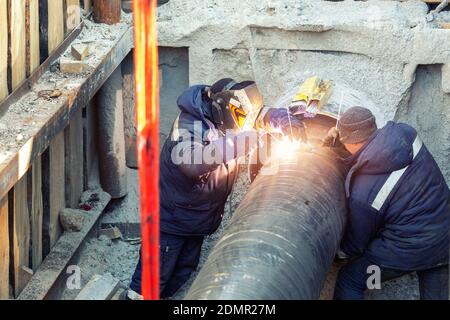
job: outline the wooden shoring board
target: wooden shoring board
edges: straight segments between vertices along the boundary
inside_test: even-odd
[[[71,90],[69,94],[52,103],[50,112],[41,118],[36,117],[35,120],[37,125],[33,132],[32,136],[23,143],[17,152],[11,153],[7,153],[5,157],[0,160],[0,198],[4,197],[8,192],[26,172],[34,159],[43,153],[48,146],[51,140],[67,126],[72,115],[87,104],[93,97],[106,80],[131,50],[134,42],[133,27],[129,25],[118,34],[116,40],[108,50],[106,54],[100,58],[93,69],[80,80],[81,85]],[[29,93],[26,98],[32,100],[36,99],[35,93]],[[23,115],[25,124],[27,115]],[[2,151],[0,145],[0,155]]]
[[[49,188],[48,186],[49,194],[49,218],[48,233],[50,250],[55,245],[62,232],[62,229],[59,222],[59,211],[65,207],[65,141],[64,132],[61,132],[54,137],[51,142],[49,148]]]
[[[66,0],[66,27],[68,32],[69,32],[79,25],[81,17],[80,8],[80,1],[78,0]]]
[[[66,150],[66,171],[65,175],[66,181],[66,203],[69,208],[77,208],[80,197],[84,190],[84,157],[83,134],[83,124],[82,109],[79,109],[73,116],[68,126],[65,130]]]
[[[26,26],[27,30],[26,34],[27,38],[27,77],[33,73],[37,68],[40,64],[40,55],[39,22],[39,0],[26,0]]]
[[[9,288],[10,284],[9,279],[10,255],[9,232],[9,225],[8,223],[9,219],[9,215],[8,198],[7,196],[0,200],[0,300],[9,299]]]
[[[0,0],[0,103],[8,94],[8,82],[7,78],[8,58],[8,30],[7,7],[7,0]]]
[[[11,74],[11,89],[13,90],[19,86],[26,77],[26,21],[25,0],[8,1],[9,29],[9,37],[10,41],[9,54],[9,66]]]
[[[86,12],[90,12],[91,11],[93,6],[92,5],[92,0],[84,0],[84,9]]]
[[[43,207],[42,184],[42,168],[41,157],[39,157],[33,162],[32,169],[32,180],[31,185],[32,193],[31,218],[31,233],[32,239],[31,243],[32,247],[32,269],[36,270],[41,263],[43,258],[43,250],[42,246],[43,234]]]
[[[47,0],[48,12],[48,53],[50,54],[64,39],[64,0]]]
[[[14,295],[17,297],[25,286],[29,276],[24,273],[23,267],[29,268],[30,230],[30,220],[28,208],[28,188],[27,175],[26,175],[18,181],[13,190],[13,202],[12,225],[12,243],[13,267],[14,289]]]
[[[92,101],[85,107],[86,115],[84,125],[84,133],[85,137],[84,139],[85,143],[84,148],[84,157],[85,163],[84,167],[85,171],[84,175],[85,177],[85,189],[93,188],[99,186],[100,186],[99,169],[99,159],[97,137],[98,139],[98,121],[97,110],[94,101]]]

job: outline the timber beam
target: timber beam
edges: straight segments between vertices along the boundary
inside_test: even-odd
[[[25,174],[35,159],[43,153],[49,145],[51,140],[65,128],[74,114],[87,104],[131,50],[134,45],[132,24],[128,23],[118,29],[114,41],[104,45],[99,55],[90,66],[90,71],[77,76],[76,83],[61,89],[62,93],[61,97],[53,101],[49,101],[42,109],[37,111],[32,115],[25,112],[20,112],[19,106],[34,105],[39,98],[39,80],[34,89],[27,93],[15,104],[11,105],[1,117],[0,122],[18,124],[24,127],[23,141],[18,143],[15,137],[3,137],[0,146],[0,199],[4,198],[11,189]],[[43,78],[54,78],[53,74],[49,71],[44,74]]]

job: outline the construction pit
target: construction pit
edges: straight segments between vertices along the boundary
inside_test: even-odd
[[[359,1],[291,0],[277,1],[197,0],[193,1],[171,0],[157,7],[160,96],[160,144],[168,137],[172,124],[179,112],[176,101],[184,89],[195,84],[210,84],[223,77],[231,77],[237,81],[254,80],[261,91],[267,106],[279,106],[292,89],[312,75],[333,81],[337,87],[330,116],[323,127],[330,128],[337,114],[358,103],[370,109],[376,117],[379,128],[391,120],[408,123],[414,127],[435,158],[447,182],[450,183],[450,52],[449,10],[431,14],[437,5],[418,0],[402,1]],[[125,145],[121,147],[128,169],[121,171],[123,194],[108,202],[92,229],[88,232],[68,265],[77,265],[81,271],[81,285],[75,288],[62,285],[58,290],[55,283],[66,283],[70,273],[62,274],[55,280],[50,294],[42,293],[39,297],[49,299],[76,299],[95,275],[110,274],[118,283],[109,299],[118,299],[120,293],[128,287],[137,262],[140,246],[140,221],[137,164],[134,150],[136,138],[133,88],[129,80],[133,73],[130,60],[122,57],[124,123],[121,130],[125,137]],[[243,213],[238,208],[242,201],[249,201],[261,192],[248,179],[248,164],[240,165],[239,177],[226,204],[222,224],[214,234],[205,239],[198,269],[172,299],[251,299],[252,295],[205,295],[202,286],[208,286],[208,273],[220,253],[220,246],[223,236],[233,231],[233,218]],[[333,261],[334,253],[324,260],[321,268],[314,264],[296,265],[302,270],[326,268],[314,284],[314,290],[303,295],[297,292],[291,296],[280,293],[279,299],[332,299],[337,272],[343,266],[343,262]],[[8,134],[6,153],[0,155],[2,161],[22,147],[32,135],[32,130],[11,125],[17,114],[24,112],[36,113],[36,106],[22,103],[0,120],[0,131]],[[371,290],[366,293],[366,299],[419,299],[418,277],[415,273],[384,283],[381,290]],[[131,26],[131,15],[122,12],[122,26],[102,29],[85,17],[87,25],[113,46],[120,28]],[[53,79],[52,74],[47,74],[44,83],[34,90],[47,89],[46,83],[75,88],[85,75],[69,76]],[[104,189],[101,170],[89,172],[85,186],[90,190]],[[99,231],[115,227],[120,230],[121,236],[101,235]],[[94,42],[99,40],[90,33],[85,30],[78,41]],[[270,275],[279,282],[302,279],[302,275],[292,268],[292,278],[278,280],[277,275]],[[23,299],[34,297],[29,288],[42,282],[36,281],[25,288]],[[97,150],[84,161],[98,163]],[[328,222],[343,227],[345,219]],[[91,151],[98,147],[84,138]],[[105,46],[102,54],[108,55],[109,46]],[[258,286],[248,289],[251,293],[262,287]],[[262,290],[260,298],[269,300]],[[106,101],[113,99],[105,93]],[[118,120],[113,116],[112,125]],[[99,61],[87,61],[95,65]],[[292,179],[302,180],[300,175]],[[126,56],[126,49],[120,55]],[[92,54],[89,59],[96,60]]]

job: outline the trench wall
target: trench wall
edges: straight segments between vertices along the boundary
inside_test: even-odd
[[[336,2],[317,0],[252,1],[222,0],[192,1],[173,0],[158,8],[158,22],[159,44],[167,48],[185,48],[188,53],[189,84],[211,83],[220,78],[230,76],[237,80],[252,79],[257,82],[268,105],[273,104],[287,90],[292,88],[307,76],[316,74],[336,81],[356,90],[364,92],[380,125],[392,120],[405,122],[415,127],[435,157],[447,180],[450,184],[450,95],[450,30],[441,28],[438,19],[428,21],[429,7],[422,1],[344,1]]]

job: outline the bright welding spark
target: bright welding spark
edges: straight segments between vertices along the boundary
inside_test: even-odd
[[[299,151],[301,146],[301,142],[298,140],[292,140],[288,137],[286,136],[279,140],[275,141],[274,144],[274,148],[272,154],[272,156],[279,160],[286,159],[288,160],[293,158],[295,154]]]

